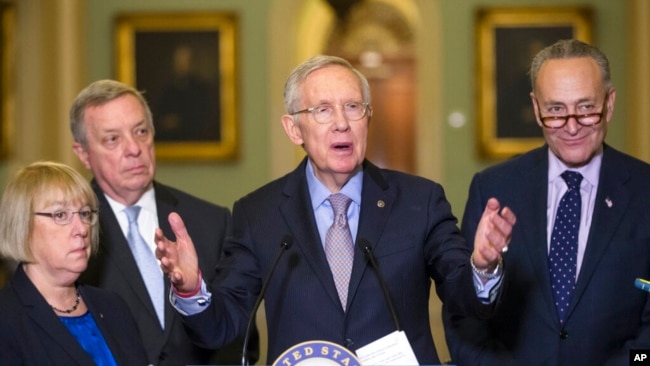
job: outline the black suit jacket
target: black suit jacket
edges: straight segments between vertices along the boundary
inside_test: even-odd
[[[564,365],[568,366],[595,365],[628,365],[628,349],[650,349],[650,305],[648,294],[634,287],[635,277],[650,278],[650,166],[605,145],[591,226],[583,261],[565,325],[559,324],[551,289],[547,259],[547,225],[548,147],[540,148],[479,173],[473,179],[462,225],[463,234],[468,238],[473,237],[485,202],[494,196],[516,213],[517,219],[509,249],[504,255],[507,271],[504,281],[505,290],[500,306],[493,319],[483,323],[446,313],[448,343],[455,363],[459,365]]]
[[[268,286],[265,299],[265,307],[269,338],[268,359],[270,363],[289,347],[301,342],[315,339],[332,341],[354,350],[393,332],[396,328],[378,279],[378,275],[368,263],[360,247],[356,247],[349,289],[347,311],[343,311],[317,229],[307,185],[305,160],[293,172],[259,189],[236,202],[233,211],[233,236],[226,241],[218,278],[212,287],[212,301],[206,311],[184,318],[195,339],[209,347],[226,342],[244,329],[253,304],[279,250],[284,235],[293,236],[293,245],[284,253]],[[456,226],[457,222],[445,197],[441,186],[428,180],[398,172],[380,169],[365,161],[357,244],[363,239],[371,245],[381,274],[385,279],[401,326],[409,340],[419,361],[425,364],[439,363],[430,328],[428,303],[432,278],[440,297],[451,305],[483,311],[474,291],[469,264],[469,252]]]
[[[120,226],[105,196],[94,179],[91,184],[99,200],[100,222],[100,252],[90,260],[89,267],[80,280],[116,292],[125,300],[137,322],[147,353],[149,362],[155,365],[167,365],[174,366],[190,364],[209,364],[213,363],[236,364],[240,362],[241,349],[235,345],[217,352],[194,345],[184,331],[181,319],[168,302],[165,300],[165,330],[161,328],[144,283]],[[220,256],[223,241],[229,231],[230,215],[228,209],[212,204],[170,187],[155,182],[154,187],[160,228],[169,239],[176,240],[169,225],[168,216],[171,212],[176,212],[183,218],[189,233],[194,241],[201,271],[206,279],[214,279],[217,262]],[[165,276],[166,299],[170,288],[169,279]]]
[[[85,351],[77,340],[61,321],[24,272],[22,266],[18,266],[11,280],[0,292],[0,363],[5,366],[16,365],[59,365],[63,366],[82,365],[94,365],[93,359]],[[126,305],[120,297],[107,291],[79,284],[78,288],[83,300],[102,334],[118,365],[147,365],[146,357],[135,322]]]

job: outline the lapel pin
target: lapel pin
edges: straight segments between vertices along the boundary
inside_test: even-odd
[[[613,206],[613,203],[609,197],[608,196],[605,200],[605,202],[609,209],[610,208]]]
[[[378,200],[377,203],[377,207],[382,208],[385,206],[385,202],[382,200]]]

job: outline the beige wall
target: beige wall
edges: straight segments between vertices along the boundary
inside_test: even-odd
[[[83,170],[71,153],[66,111],[77,92],[92,80],[114,77],[113,50],[113,19],[121,12],[150,11],[225,10],[239,13],[239,94],[241,143],[239,160],[228,163],[204,162],[175,163],[158,162],[158,179],[211,201],[230,207],[235,199],[293,168],[299,153],[291,146],[281,130],[279,119],[283,111],[281,93],[286,75],[295,64],[317,50],[309,47],[311,33],[304,29],[312,23],[318,23],[319,0],[168,0],[146,1],[118,0],[18,0],[17,5],[16,59],[14,84],[15,116],[13,123],[12,154],[0,164],[0,189],[16,167],[35,160],[48,159],[63,161]],[[650,77],[647,65],[650,43],[647,28],[650,18],[650,10],[646,1],[576,0],[413,0],[405,2],[416,9],[419,74],[417,124],[418,174],[442,182],[457,215],[462,214],[468,184],[474,172],[497,162],[480,159],[475,148],[476,113],[474,103],[474,16],[478,7],[494,5],[550,5],[590,4],[595,11],[594,41],[609,55],[615,84],[618,89],[618,103],[607,141],[618,148],[650,161],[648,111]],[[459,128],[451,127],[446,120],[453,111],[465,116],[467,123]],[[438,303],[434,300],[432,307],[434,330],[440,335]],[[444,358],[444,341],[438,345]]]

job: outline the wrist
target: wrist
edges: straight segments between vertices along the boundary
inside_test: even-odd
[[[475,273],[482,279],[489,280],[497,277],[501,275],[502,269],[502,258],[500,257],[494,269],[490,270],[490,268],[481,268],[477,267],[475,263],[473,257],[473,253],[470,257],[470,264],[473,271]]]
[[[187,298],[192,297],[198,294],[200,290],[203,279],[202,278],[202,273],[200,269],[198,271],[198,275],[197,282],[195,288],[188,292],[184,292],[180,291],[172,284],[172,289],[176,296],[182,297],[183,298]]]

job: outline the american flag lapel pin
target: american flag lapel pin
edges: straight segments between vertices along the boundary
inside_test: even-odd
[[[613,202],[612,201],[608,196],[605,200],[605,202],[608,208],[610,208],[613,206]]]

